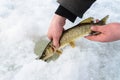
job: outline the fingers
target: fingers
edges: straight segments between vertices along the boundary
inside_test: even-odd
[[[104,35],[102,34],[98,34],[100,35],[90,36],[86,36],[84,37],[90,40],[100,42],[104,42]]]
[[[52,36],[48,34],[48,38],[51,40],[53,40],[53,44],[57,49],[59,46],[59,41],[60,37],[59,36],[55,36],[55,34],[53,38]]]
[[[85,38],[86,38],[93,41],[104,42],[105,37],[104,32],[103,26],[94,26],[90,28],[92,29],[91,30],[96,32],[100,32],[100,34],[96,35],[85,36]]]
[[[52,36],[48,34],[47,37],[51,40],[52,40]]]
[[[54,37],[53,41],[53,45],[57,48],[59,47],[59,37]]]
[[[93,31],[102,32],[103,30],[104,29],[100,26],[95,26],[91,27],[92,32]]]

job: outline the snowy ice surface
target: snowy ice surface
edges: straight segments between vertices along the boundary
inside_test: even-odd
[[[102,43],[94,42],[87,40],[83,38],[76,41],[76,48],[66,47],[63,52],[59,59],[54,62],[47,63],[40,60],[36,60],[37,55],[34,54],[34,52],[35,40],[40,37],[46,35],[49,25],[51,19],[58,5],[55,0],[0,0],[0,80],[120,80],[120,41],[113,42],[109,43]],[[68,21],[65,27],[67,28],[77,23],[81,20],[90,16],[92,16],[99,19],[109,14],[110,16],[107,23],[114,22],[120,22],[120,0],[97,0],[91,7],[84,15],[82,19],[77,19],[75,23],[73,24]]]

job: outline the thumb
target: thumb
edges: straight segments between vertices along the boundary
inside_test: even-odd
[[[54,39],[53,37],[53,44],[57,49],[59,46],[59,37],[55,37]]]
[[[92,26],[91,29],[92,31],[101,32],[102,31],[102,27],[100,26]]]

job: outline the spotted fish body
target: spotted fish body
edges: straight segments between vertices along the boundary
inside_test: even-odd
[[[71,43],[71,42],[74,42],[76,38],[76,39],[80,37],[86,36],[85,35],[90,34],[91,32],[90,28],[92,26],[92,24],[84,24],[84,25],[78,25],[78,26],[75,26],[65,31],[65,32],[64,31],[62,36],[60,40],[60,49],[61,47]],[[85,26],[84,25],[85,25]]]
[[[69,44],[73,47],[75,47],[74,42],[77,38],[83,37],[90,34],[92,35],[97,34],[99,34],[99,32],[92,32],[90,28],[91,28],[91,26],[101,25],[105,25],[106,21],[108,17],[108,15],[106,16],[98,22],[96,23],[94,22],[94,18],[91,17],[86,19],[82,21],[78,24],[64,31],[60,39],[60,43],[59,41],[60,45],[60,47],[58,49],[54,48],[52,41],[50,41],[44,50],[42,54],[43,55],[38,58],[41,59],[45,61],[52,60],[51,56],[52,58],[55,54],[60,55],[62,51],[61,50],[62,48]]]

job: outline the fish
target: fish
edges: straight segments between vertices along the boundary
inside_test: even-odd
[[[69,45],[74,48],[75,46],[75,40],[78,38],[83,37],[87,35],[98,35],[101,33],[99,32],[91,31],[91,26],[104,25],[105,25],[107,20],[109,16],[108,14],[107,16],[106,16],[97,22],[94,21],[96,20],[92,17],[88,17],[90,18],[85,19],[78,24],[64,31],[63,32],[61,38],[60,36],[59,45],[60,45],[59,48],[55,48],[53,45],[53,41],[51,40],[47,45],[43,51],[41,57],[40,55],[38,59],[40,59],[47,62],[51,61],[53,58],[51,58],[55,55],[59,56],[57,58],[62,54],[62,51],[65,46]]]

